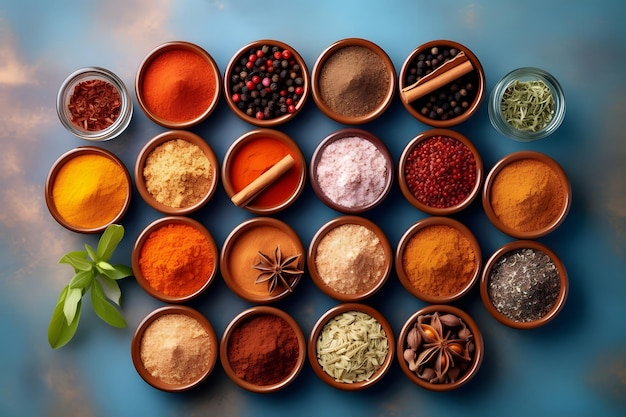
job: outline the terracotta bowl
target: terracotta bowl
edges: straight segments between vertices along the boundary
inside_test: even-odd
[[[332,387],[346,391],[356,391],[368,388],[381,381],[391,366],[393,359],[395,348],[395,342],[392,328],[382,314],[370,306],[358,303],[346,303],[335,306],[322,315],[315,324],[309,338],[308,345],[308,353],[309,361],[314,371],[320,379]],[[381,326],[387,338],[388,350],[384,360],[378,369],[373,373],[369,379],[355,382],[349,382],[339,381],[325,371],[318,359],[318,354],[317,343],[324,328],[328,323],[336,317],[349,312],[357,312],[364,313],[377,321]]]
[[[220,259],[220,270],[226,284],[234,293],[243,299],[253,303],[266,304],[277,301],[286,297],[292,293],[299,282],[302,274],[286,275],[284,277],[290,286],[286,288],[281,281],[277,282],[273,291],[269,292],[270,281],[255,283],[261,272],[253,267],[261,261],[259,250],[271,260],[275,260],[275,251],[278,246],[283,263],[290,257],[300,254],[301,256],[288,265],[292,269],[303,270],[306,263],[304,248],[297,234],[289,225],[278,219],[267,217],[255,217],[245,221],[237,226],[227,237],[222,248]]]
[[[414,137],[406,146],[399,160],[398,171],[398,179],[401,191],[409,203],[423,212],[436,216],[447,216],[458,212],[469,206],[480,193],[483,177],[483,165],[481,156],[472,142],[466,137],[458,132],[447,129],[430,129]],[[435,140],[439,137],[454,139],[452,143],[464,145],[473,156],[475,163],[475,182],[471,189],[463,190],[464,198],[455,201],[446,201],[441,204],[435,204],[431,201],[426,199],[431,196],[418,197],[414,193],[409,184],[407,169],[412,165],[408,160],[417,146],[426,146],[427,141]],[[439,173],[427,172],[421,174],[427,177],[420,181],[420,186],[435,186],[439,187],[456,185],[456,183],[449,184],[445,181],[448,176],[450,170],[457,166],[459,161],[452,162],[448,159],[445,166],[446,172],[442,177]],[[439,157],[432,149],[420,159],[429,164],[434,159]],[[462,148],[456,147],[457,151]],[[446,145],[437,145],[441,147]]]
[[[294,118],[304,106],[310,93],[310,85],[308,69],[304,60],[296,50],[288,44],[275,40],[262,39],[252,42],[241,48],[231,59],[227,66],[224,77],[224,93],[228,105],[235,115],[244,121],[256,126],[268,128],[280,125]],[[250,95],[252,90],[259,92],[259,98],[263,99],[260,90],[267,90],[271,99],[273,84],[280,96],[276,105],[277,113],[257,116],[258,111],[264,114],[268,106],[251,106],[248,114],[248,107],[241,98],[241,94]],[[286,77],[281,77],[282,65],[283,61],[287,62],[287,70],[295,74],[294,79],[288,73]],[[277,59],[272,55],[276,53],[286,54],[287,58],[282,56]],[[250,92],[247,86],[250,81],[255,85]],[[267,64],[267,60],[272,60],[272,70]],[[260,73],[261,78],[258,80],[252,78]],[[278,76],[275,81],[271,79],[274,74]],[[245,89],[240,89],[241,83],[246,85]],[[242,70],[246,75],[242,80],[241,76]],[[264,82],[265,77],[269,80],[265,86]],[[252,97],[246,104],[252,104]],[[285,105],[285,111],[279,107]],[[284,99],[284,104],[280,97]]]
[[[570,209],[572,197],[572,192],[570,182],[565,172],[557,162],[545,154],[533,151],[518,151],[505,156],[496,163],[487,176],[485,182],[482,194],[482,203],[487,216],[494,226],[504,233],[512,237],[519,239],[536,239],[552,232],[558,228],[565,219]],[[556,175],[561,184],[564,196],[563,200],[559,208],[557,208],[553,219],[548,223],[533,230],[522,230],[514,225],[506,223],[497,215],[493,205],[492,196],[494,183],[505,168],[514,163],[525,160],[530,160],[539,162],[548,166]],[[522,177],[516,182],[515,189],[519,189],[524,186],[533,188],[530,182],[526,183],[524,179]],[[526,210],[523,207],[519,210]],[[525,225],[523,229],[528,229]]]
[[[425,389],[433,391],[448,391],[456,389],[468,383],[477,373],[481,365],[484,354],[484,344],[481,331],[473,319],[465,312],[456,307],[448,305],[429,305],[414,313],[404,324],[399,334],[397,341],[397,356],[400,367],[404,374],[408,377],[410,381]],[[451,314],[461,319],[471,333],[474,347],[472,352],[468,355],[471,359],[469,366],[465,369],[461,369],[458,377],[452,382],[432,382],[429,380],[418,377],[416,372],[411,370],[408,362],[404,355],[407,349],[411,350],[407,341],[407,337],[416,324],[419,316],[431,315],[436,312],[441,316],[447,314]],[[423,351],[423,348],[418,348],[415,352],[419,357],[419,352]],[[459,327],[452,327],[453,330]],[[456,363],[461,362],[458,359]]]
[[[306,162],[302,153],[296,142],[290,137],[282,132],[272,129],[257,129],[243,134],[232,143],[225,155],[222,170],[222,183],[228,197],[232,199],[235,195],[275,164],[279,162],[281,158],[289,154],[295,159],[295,165],[264,189],[255,198],[244,204],[242,208],[254,214],[265,215],[273,214],[283,210],[293,204],[301,194],[306,183]],[[255,165],[254,169],[249,169],[249,178],[243,177],[238,170],[237,158],[246,156],[248,168],[251,160]],[[264,152],[251,152],[249,147],[262,144]]]
[[[189,390],[196,387],[206,380],[213,370],[218,358],[219,342],[215,331],[213,327],[206,317],[196,310],[186,306],[165,306],[155,310],[142,320],[134,333],[131,344],[131,355],[134,367],[140,376],[149,384],[155,388],[168,392],[180,392]],[[170,382],[166,382],[161,378],[154,376],[147,368],[142,357],[142,340],[146,334],[146,330],[158,319],[168,315],[179,315],[179,314],[187,316],[199,323],[206,332],[208,342],[205,348],[210,350],[208,361],[201,373],[192,381],[180,383]],[[174,337],[176,334],[169,333]],[[165,355],[169,352],[163,352]]]
[[[113,223],[119,223],[125,214],[130,204],[132,192],[132,181],[129,172],[121,160],[111,152],[103,148],[90,146],[78,147],[66,152],[55,161],[48,174],[46,180],[44,193],[46,204],[53,218],[61,225],[69,230],[80,233],[99,233],[105,230],[107,226]],[[61,170],[67,162],[76,157],[85,155],[95,155],[107,158],[120,167],[126,179],[127,189],[126,197],[117,214],[107,223],[95,226],[91,226],[79,225],[67,220],[59,211],[55,202],[54,194],[55,182]],[[81,186],[78,182],[77,187]]]
[[[311,159],[309,172],[311,185],[318,198],[331,208],[346,214],[360,214],[377,206],[386,198],[390,191],[394,180],[394,162],[391,154],[386,146],[378,137],[362,129],[346,128],[335,132],[325,138],[317,147]],[[372,163],[373,155],[364,161],[355,160],[344,155],[340,160],[334,163],[340,164],[343,171],[330,176],[325,180],[333,180],[329,185],[320,180],[318,168],[323,158],[326,160],[325,153],[328,148],[342,139],[356,138],[367,141],[375,147],[384,159],[384,166],[385,172],[380,174],[383,178],[383,184],[371,184],[363,183],[359,180],[358,184],[346,183],[348,181],[354,181],[354,178],[343,178],[351,174],[359,176],[354,172],[358,169],[373,170],[365,165],[368,161]],[[372,196],[363,204],[355,205],[351,200],[352,196],[345,192],[354,185],[353,194],[360,194],[372,187],[381,187],[380,193],[376,196]],[[334,195],[335,191],[330,192],[332,186],[344,192]]]
[[[407,291],[416,297],[430,304],[446,304],[454,302],[467,294],[478,280],[480,273],[482,263],[481,250],[477,240],[473,234],[465,225],[454,219],[446,217],[429,217],[418,221],[411,226],[401,237],[396,250],[395,261],[395,269],[401,283]],[[439,295],[431,293],[419,288],[411,282],[409,274],[405,269],[403,260],[408,246],[414,237],[420,232],[430,227],[439,227],[444,226],[450,227],[456,230],[467,239],[473,253],[475,262],[471,274],[467,282],[456,291],[446,295]],[[464,262],[461,258],[459,261]]]
[[[140,107],[149,119],[160,125],[169,129],[187,129],[200,123],[207,119],[217,106],[219,102],[222,85],[222,80],[220,71],[214,59],[206,50],[195,44],[183,41],[172,41],[161,45],[153,49],[144,59],[141,63],[136,75],[135,84],[135,92],[138,103]],[[199,114],[190,116],[189,120],[169,120],[157,110],[151,108],[149,103],[146,99],[144,92],[144,85],[146,74],[158,58],[165,53],[175,52],[180,51],[193,54],[203,59],[213,75],[213,83],[209,79],[203,88],[213,92],[213,97],[207,104],[206,108]],[[164,89],[169,86],[163,85]],[[177,83],[181,80],[175,80]]]
[[[282,310],[269,306],[255,306],[243,311],[234,318],[228,325],[221,340],[220,347],[220,360],[223,368],[230,379],[240,387],[251,392],[262,393],[271,393],[284,389],[294,381],[298,376],[303,368],[306,357],[306,340],[302,331],[295,320],[288,314]],[[293,330],[298,342],[298,352],[293,367],[283,380],[266,385],[261,385],[247,380],[236,372],[231,364],[229,352],[231,339],[233,339],[233,333],[249,320],[260,317],[261,316],[275,316],[285,321]],[[272,361],[276,360],[272,353],[268,351],[268,356],[273,357]],[[278,366],[275,362],[269,366]],[[281,349],[277,345],[276,350]],[[285,360],[282,355],[280,359]]]
[[[161,301],[168,303],[185,303],[197,297],[205,291],[215,279],[218,269],[219,252],[217,246],[213,237],[210,233],[202,224],[195,220],[188,217],[180,216],[168,216],[156,220],[145,227],[136,240],[131,253],[131,258],[133,273],[140,286],[149,294],[153,297]],[[200,277],[204,282],[194,292],[184,295],[176,296],[165,294],[152,286],[149,281],[144,275],[140,266],[141,252],[146,242],[152,234],[160,229],[171,225],[184,225],[192,227],[202,234],[206,239],[209,247],[210,255],[213,260],[213,265],[209,274],[205,277]]]
[[[419,46],[408,55],[401,68],[398,83],[401,99],[404,106],[411,115],[424,124],[437,128],[448,128],[459,124],[465,121],[475,114],[483,100],[485,93],[485,73],[479,60],[468,48],[461,44],[450,40],[432,40]],[[465,53],[466,61],[470,63],[469,72],[462,76],[454,77],[455,72],[462,68],[461,64],[449,69],[443,66],[432,72],[431,79],[424,78],[418,85],[425,85],[427,81],[438,86],[445,83],[436,90],[429,92],[430,88],[421,86],[422,92],[412,89],[415,96],[403,91],[407,87],[415,85],[417,79],[415,72],[420,58],[425,57],[427,61],[430,54],[436,59],[437,55],[432,54],[433,48],[437,49],[438,54],[454,50]],[[439,102],[441,94],[442,111],[445,116],[438,115],[437,110],[429,107],[429,101]],[[444,109],[443,103],[451,103],[452,99],[456,100],[456,106]],[[455,97],[461,88],[465,88],[467,94]],[[453,84],[457,85],[459,89],[454,89]],[[425,73],[418,77],[425,77]],[[455,112],[455,107],[460,108]],[[426,107],[428,111],[422,111]],[[440,66],[442,61],[438,60]]]
[[[220,173],[219,164],[217,158],[209,144],[199,136],[191,132],[183,130],[172,130],[158,134],[147,143],[141,150],[138,156],[135,167],[135,181],[137,190],[145,202],[154,209],[162,213],[169,215],[187,215],[198,210],[206,204],[213,196],[217,188]],[[195,203],[188,206],[180,207],[174,207],[159,201],[148,191],[145,178],[143,174],[147,159],[154,150],[161,145],[175,139],[182,139],[199,147],[210,162],[212,182],[205,195]]]
[[[532,240],[517,240],[506,244],[494,252],[485,264],[480,283],[480,292],[483,303],[490,314],[501,323],[514,329],[531,329],[543,326],[555,318],[564,306],[569,289],[569,284],[567,272],[563,263],[553,251],[540,242]],[[535,318],[528,321],[523,321],[512,313],[504,310],[508,306],[496,307],[490,292],[490,288],[494,271],[503,259],[514,254],[515,252],[528,249],[541,252],[548,256],[558,274],[559,290],[551,308],[541,316],[538,311]],[[526,297],[524,289],[519,292],[520,299],[513,301],[514,305],[528,312],[532,311],[529,304],[538,299],[547,299],[545,279],[531,285],[527,291],[534,291]],[[540,273],[545,277],[547,272]],[[539,271],[535,277],[539,278]]]
[[[373,222],[360,216],[340,216],[328,222],[317,231],[309,246],[307,262],[309,274],[319,289],[327,295],[341,302],[356,302],[361,301],[371,296],[379,290],[385,283],[390,273],[393,262],[393,252],[388,240],[382,230]],[[320,273],[317,263],[319,245],[330,232],[343,225],[352,225],[365,227],[375,235],[383,252],[384,256],[382,268],[382,274],[366,289],[360,292],[350,293],[343,291],[334,284],[329,284]],[[363,254],[354,254],[355,247],[344,247],[344,252],[352,252],[352,256],[356,257],[359,263],[365,262]],[[347,262],[349,258],[347,254],[345,258]]]
[[[392,61],[385,51],[379,46],[372,42],[361,38],[347,38],[335,42],[326,48],[319,56],[314,66],[312,73],[312,90],[313,98],[317,106],[326,116],[339,123],[350,125],[356,125],[368,123],[374,120],[384,113],[390,104],[395,93],[395,86],[397,77],[395,69]],[[321,85],[324,71],[328,69],[327,65],[332,58],[343,49],[351,47],[356,47],[365,48],[375,54],[384,66],[388,77],[388,83],[381,92],[382,96],[380,100],[372,110],[363,114],[351,114],[343,113],[332,106],[324,95],[324,90]],[[372,80],[360,80],[366,85],[373,82]],[[358,67],[364,64],[355,61],[354,67]],[[351,82],[357,81],[352,78]]]

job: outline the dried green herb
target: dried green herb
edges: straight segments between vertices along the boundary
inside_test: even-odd
[[[517,130],[529,132],[536,132],[546,127],[552,119],[555,109],[555,102],[550,88],[544,81],[538,80],[531,81],[515,81],[508,85],[502,97],[501,105],[501,109],[503,116],[508,123]]]

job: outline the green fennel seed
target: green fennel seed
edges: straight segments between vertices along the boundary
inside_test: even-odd
[[[544,82],[540,80],[533,81],[514,81],[507,87],[503,95],[501,103],[501,111],[506,121],[517,130],[529,132],[536,132],[546,127],[549,123],[554,115],[555,106],[554,99],[550,87]]]

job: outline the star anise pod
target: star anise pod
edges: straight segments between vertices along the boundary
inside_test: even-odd
[[[257,252],[261,260],[252,267],[261,271],[254,282],[257,284],[267,282],[269,283],[269,289],[268,293],[271,294],[279,282],[285,286],[289,292],[293,292],[290,282],[288,278],[291,277],[291,282],[304,272],[297,268],[297,262],[301,255],[300,253],[289,257],[283,260],[280,245],[275,248],[273,259],[259,251]]]

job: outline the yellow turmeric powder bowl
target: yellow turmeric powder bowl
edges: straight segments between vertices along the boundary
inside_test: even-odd
[[[86,146],[72,149],[61,156],[53,165],[47,177],[45,185],[45,200],[50,213],[57,222],[69,230],[81,233],[100,233],[110,224],[119,222],[127,211],[131,199],[132,183],[129,173],[122,161],[110,151],[98,147]]]
[[[395,266],[400,282],[410,294],[430,304],[447,304],[455,301],[467,294],[478,280],[482,262],[480,245],[471,231],[463,224],[453,218],[433,216],[421,220],[415,223],[403,234],[396,249]]]

